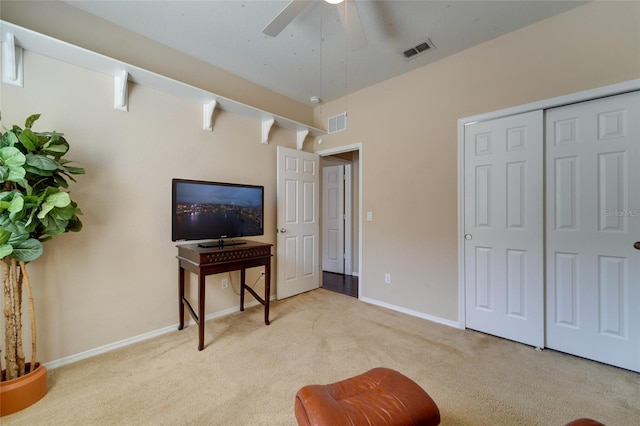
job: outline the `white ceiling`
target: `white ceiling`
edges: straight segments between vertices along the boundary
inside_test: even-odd
[[[82,10],[216,66],[303,103],[309,104],[311,96],[317,96],[326,102],[425,65],[478,44],[581,5],[582,1],[515,0],[505,1],[355,0],[360,17],[367,42],[366,47],[355,51],[349,48],[336,7],[321,0],[315,0],[276,37],[268,37],[261,31],[287,4],[288,0],[112,1],[83,0],[65,2]],[[402,51],[429,39],[436,48],[408,61],[404,60]]]

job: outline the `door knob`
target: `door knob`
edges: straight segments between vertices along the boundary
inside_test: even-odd
[[[286,229],[284,228],[280,228],[279,231],[281,233],[286,233]]]
[[[634,243],[634,248],[638,250],[640,250],[640,241]]]
[[[470,234],[466,234],[465,236],[465,240],[472,240],[472,235]]]

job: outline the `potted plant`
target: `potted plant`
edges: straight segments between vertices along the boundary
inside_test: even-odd
[[[5,415],[27,407],[43,397],[46,392],[46,368],[37,363],[37,354],[34,304],[26,265],[42,255],[44,242],[61,233],[81,231],[82,223],[78,217],[81,211],[71,199],[68,192],[68,179],[75,181],[71,175],[84,173],[84,169],[70,166],[69,161],[63,158],[70,148],[62,133],[50,132],[35,132],[30,128],[41,115],[37,114],[27,118],[23,129],[16,125],[9,129],[0,130],[0,264],[2,268],[5,354],[1,355],[2,375],[0,386],[0,415]],[[26,293],[30,313],[31,335],[31,362],[25,362],[22,338],[22,312],[23,286]],[[35,389],[35,395],[29,395],[28,387]]]

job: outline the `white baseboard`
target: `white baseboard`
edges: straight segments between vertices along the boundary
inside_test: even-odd
[[[167,327],[122,340],[66,357],[43,364],[48,369],[53,369],[114,350],[119,348],[160,336],[178,329],[178,323]],[[239,311],[239,307],[234,307],[219,311],[205,316],[205,321],[225,316]],[[245,303],[245,309],[258,305],[258,301]],[[191,325],[195,325],[195,320],[185,321],[185,326]],[[271,296],[269,301],[275,300],[275,296]],[[188,312],[184,312],[186,317],[190,317]]]
[[[391,304],[373,299],[362,297],[358,300],[368,303],[403,313],[412,316],[420,318],[448,326],[460,329],[463,329],[459,322],[453,321],[430,315],[415,311]]]

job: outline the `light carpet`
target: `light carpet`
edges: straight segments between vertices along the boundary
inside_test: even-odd
[[[271,304],[271,325],[264,326],[262,306],[206,322],[205,350],[197,352],[197,328],[193,326],[50,371],[48,393],[42,400],[25,410],[0,419],[5,425],[296,425],[293,408],[296,391],[307,384],[339,381],[379,366],[395,369],[413,379],[429,393],[440,408],[443,425],[562,425],[576,418],[589,417],[611,426],[640,425],[640,374],[548,350],[537,352],[531,347],[472,331],[456,329],[365,303],[348,296],[319,289]]]

